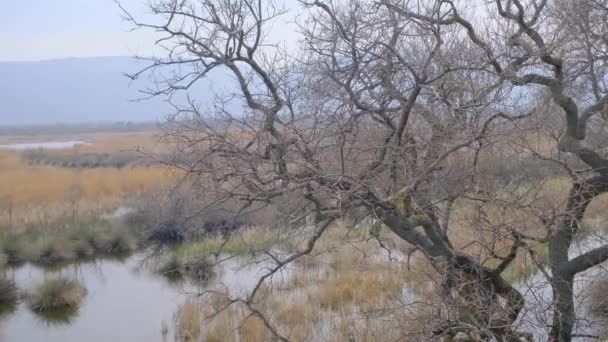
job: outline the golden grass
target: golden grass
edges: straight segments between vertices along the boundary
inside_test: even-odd
[[[353,335],[362,341],[382,341],[386,338],[396,339],[395,328],[399,326],[392,317],[382,317],[361,322],[363,313],[390,307],[398,306],[405,286],[418,288],[422,294],[428,279],[421,274],[427,270],[408,271],[401,262],[390,262],[382,256],[378,244],[354,238],[337,249],[332,249],[330,241],[324,241],[322,248],[329,248],[329,251],[311,256],[309,262],[298,264],[286,281],[282,276],[261,287],[256,298],[256,306],[283,335],[294,341],[313,341],[317,340],[340,341],[348,341]],[[207,301],[209,308],[208,315],[214,317],[209,323],[204,333],[205,341],[270,341],[273,337],[261,320],[252,315],[247,308],[235,305],[218,313],[225,306],[213,304],[218,301],[211,298]],[[343,223],[332,226],[330,235],[344,237],[348,231]]]
[[[363,310],[368,310],[379,307],[386,306],[386,304],[393,302],[398,302],[406,283],[405,272],[398,267],[393,267],[390,271],[381,264],[370,264],[369,267],[341,270],[327,279],[323,279],[317,283],[317,290],[309,295],[308,299],[309,301],[318,303],[320,307],[335,311],[348,308],[353,306]]]
[[[29,164],[21,159],[21,151],[0,150],[0,224],[7,222],[10,213],[13,223],[17,223],[61,217],[70,208],[66,208],[70,189],[78,189],[78,211],[87,213],[111,210],[120,205],[124,195],[141,191],[149,187],[166,184],[176,176],[169,168],[160,166],[138,166],[123,168],[105,168],[77,169]],[[68,138],[86,140],[93,144],[60,150],[53,150],[49,153],[67,153],[72,154],[84,152],[109,153],[139,146],[148,151],[163,149],[167,149],[168,145],[158,144],[158,137],[156,133],[102,133]],[[35,137],[23,141],[45,141],[45,137]],[[4,137],[5,142],[18,141],[25,138],[13,137],[12,139]],[[52,140],[62,140],[54,136]]]
[[[6,172],[0,174],[0,186],[6,201],[11,201],[13,222],[26,220],[28,214],[57,216],[56,212],[66,208],[66,193],[68,189],[76,187],[80,190],[80,196],[78,200],[79,210],[87,209],[94,211],[118,206],[124,195],[144,190],[148,187],[166,183],[171,177],[170,173],[163,167],[138,167],[118,169],[108,168],[79,170],[48,167],[31,167],[25,169]],[[6,219],[8,208],[0,208],[0,214]],[[36,209],[45,213],[36,213]]]
[[[202,329],[202,316],[200,303],[194,300],[189,298],[180,308],[177,315],[177,325],[178,329],[177,331],[182,341],[195,341],[200,337]]]
[[[150,167],[138,167],[119,169],[111,168],[89,169],[83,170],[48,167],[32,167],[21,170],[3,173],[0,178],[0,187],[6,190],[5,194],[11,196],[15,207],[25,206],[29,203],[40,203],[64,200],[66,189],[77,185],[81,190],[83,200],[101,197],[114,196],[141,190],[148,186],[160,183],[167,177],[167,172],[164,168]]]

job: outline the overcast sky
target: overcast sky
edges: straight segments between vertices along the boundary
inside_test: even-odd
[[[0,0],[2,4],[0,12],[0,61],[24,61],[53,59],[69,57],[120,56],[132,55],[151,45],[151,33],[129,33],[127,24],[121,20],[119,9],[112,0]],[[127,4],[134,7],[140,0],[126,0]]]
[[[122,20],[120,10],[113,0],[0,0],[0,57],[0,61],[31,61],[75,57],[148,55],[152,53],[153,37],[152,32],[129,32],[130,25]],[[132,12],[141,15],[145,15],[144,0],[121,0],[122,4]],[[286,29],[276,31],[283,38],[287,38]],[[283,0],[294,8],[295,0]]]

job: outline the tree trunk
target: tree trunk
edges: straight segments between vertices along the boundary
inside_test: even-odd
[[[571,276],[560,274],[554,274],[554,277],[551,282],[553,293],[554,309],[552,326],[549,337],[549,341],[556,342],[567,342],[571,341],[575,317],[573,291],[573,277]]]
[[[568,201],[566,209],[566,216],[556,230],[552,231],[548,242],[549,262],[552,275],[551,284],[553,295],[553,319],[549,337],[549,341],[562,342],[571,341],[575,318],[574,308],[573,287],[574,274],[565,269],[569,262],[568,253],[574,237],[579,231],[579,223],[582,219],[586,209],[593,198],[606,191],[606,179],[602,176],[597,176],[581,182],[574,183],[568,197]]]

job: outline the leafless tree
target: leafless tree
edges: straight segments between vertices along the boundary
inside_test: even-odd
[[[220,200],[240,200],[243,211],[281,205],[287,197],[299,204],[286,211],[289,222],[313,215],[318,228],[305,247],[286,258],[276,258],[276,267],[266,274],[247,298],[239,299],[281,340],[287,340],[256,307],[256,292],[273,273],[314,248],[315,243],[333,221],[347,217],[368,218],[383,225],[419,250],[445,280],[445,292],[469,305],[459,318],[501,340],[517,339],[515,323],[524,305],[524,296],[501,275],[521,251],[534,241],[549,245],[549,279],[553,290],[553,321],[548,323],[552,341],[570,341],[574,324],[573,278],[579,273],[608,259],[608,245],[569,259],[568,253],[587,207],[593,198],[608,191],[608,162],[596,145],[586,142],[586,136],[605,137],[608,112],[607,64],[608,52],[608,3],[603,0],[567,0],[424,1],[388,0],[298,1],[304,13],[299,26],[301,43],[295,56],[268,42],[270,26],[284,11],[274,1],[250,0],[158,0],[149,5],[157,21],[141,22],[125,10],[125,15],[137,28],[151,29],[163,35],[157,43],[166,48],[166,56],[150,59],[151,65],[130,77],[156,71],[159,76],[158,88],[147,90],[151,96],[170,95],[185,91],[216,70],[230,74],[239,88],[205,110],[191,99],[170,118],[170,137],[179,143],[184,158],[175,164],[201,180]],[[506,253],[494,245],[488,249],[497,263],[492,267],[455,247],[449,227],[452,206],[459,197],[503,204],[498,194],[484,183],[483,165],[509,157],[492,155],[505,136],[512,135],[524,121],[537,114],[539,104],[555,110],[546,116],[554,126],[566,121],[557,145],[562,153],[549,159],[571,176],[573,183],[565,209],[539,214],[546,227],[546,236],[531,236],[524,227],[501,226],[499,240],[510,242]],[[526,202],[509,202],[510,206],[526,208]],[[572,167],[576,163],[586,165],[582,171]],[[242,105],[238,111],[228,103]]]

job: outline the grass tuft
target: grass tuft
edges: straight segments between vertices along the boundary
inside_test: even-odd
[[[46,264],[59,263],[69,261],[74,259],[75,255],[72,244],[70,242],[59,237],[48,236],[42,238],[34,245],[32,254],[30,257],[31,261]]]
[[[0,240],[0,252],[4,254],[7,263],[10,265],[18,264],[23,262],[27,259],[26,250],[26,246],[25,241],[18,236],[14,234],[9,234]]]
[[[157,270],[158,273],[172,279],[177,279],[187,277],[197,282],[204,282],[210,279],[213,275],[213,267],[207,260],[206,256],[202,255],[193,255],[185,254],[174,250],[167,253],[164,260],[160,264]]]
[[[11,280],[4,277],[0,277],[0,306],[16,303],[18,299],[17,289],[15,283]]]
[[[82,302],[86,294],[85,288],[76,280],[63,277],[48,279],[37,285],[33,289],[27,293],[25,297],[29,307],[34,311],[39,312],[43,312],[77,308]]]
[[[91,243],[96,251],[97,253],[105,255],[122,255],[130,253],[135,249],[136,245],[135,239],[133,237],[127,229],[113,228],[107,231],[103,231],[98,233],[92,238]]]
[[[129,254],[137,248],[136,233],[126,225],[108,222],[100,219],[92,218],[85,218],[81,222],[75,223],[60,221],[43,226],[37,225],[29,225],[10,232],[0,233],[0,254],[4,255],[8,264],[13,265],[28,261],[33,263],[49,265],[76,261],[95,257],[124,256]]]

